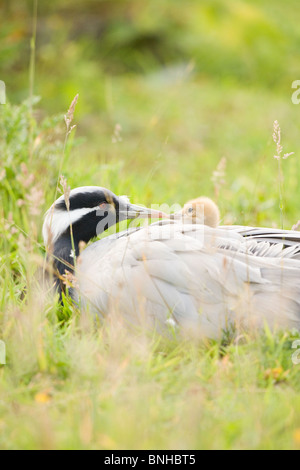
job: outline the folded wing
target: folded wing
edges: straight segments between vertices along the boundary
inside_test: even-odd
[[[215,338],[228,328],[243,328],[262,327],[266,321],[271,328],[279,327],[300,328],[300,262],[297,258],[300,240],[295,233],[239,227],[230,227],[214,229],[206,226],[181,224],[165,221],[140,229],[134,229],[94,243],[84,251],[79,261],[77,276],[84,305],[103,318],[113,311],[131,323],[142,323],[163,331],[170,319],[183,329],[191,330],[199,336]]]

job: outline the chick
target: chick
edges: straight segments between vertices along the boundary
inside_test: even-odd
[[[172,218],[176,220],[180,220],[184,223],[190,223],[207,225],[214,228],[218,226],[220,221],[220,214],[218,206],[208,197],[201,197],[188,201],[184,206],[182,210],[174,214],[173,214]]]

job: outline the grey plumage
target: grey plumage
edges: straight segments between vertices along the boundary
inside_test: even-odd
[[[300,328],[300,262],[297,258],[300,238],[296,233],[236,227],[230,227],[213,229],[207,226],[178,224],[166,220],[141,229],[136,229],[93,243],[83,253],[80,259],[77,275],[83,304],[102,317],[115,310],[130,322],[144,323],[149,326],[163,330],[169,317],[183,329],[191,330],[197,335],[216,338],[227,328],[245,328],[262,327],[266,321],[271,328],[279,327]],[[242,237],[249,234],[249,238]]]

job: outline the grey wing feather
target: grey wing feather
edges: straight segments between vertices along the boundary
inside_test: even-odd
[[[295,231],[291,230],[285,230],[266,228],[249,227],[241,226],[223,226],[222,229],[226,230],[232,233],[238,233],[244,237],[258,241],[264,242],[268,242],[271,244],[275,244],[282,243],[285,247],[292,246],[300,251],[300,232]]]

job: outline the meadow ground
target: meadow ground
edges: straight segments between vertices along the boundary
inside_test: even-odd
[[[251,32],[250,17],[257,35],[261,26],[269,35],[269,49],[260,56],[256,49],[248,70],[254,70],[252,78],[243,80],[243,73],[224,77],[221,50],[213,64],[215,69],[199,74],[199,63],[192,53],[189,60],[150,69],[142,73],[99,74],[91,57],[84,62],[75,46],[68,43],[62,54],[72,58],[66,65],[70,77],[64,79],[60,61],[54,82],[46,79],[49,65],[38,58],[34,82],[41,100],[35,99],[33,109],[16,76],[12,78],[12,93],[7,78],[8,102],[0,107],[0,328],[0,339],[6,344],[6,365],[0,366],[0,449],[199,449],[300,449],[300,366],[293,363],[293,342],[300,337],[297,332],[262,333],[202,344],[166,339],[140,332],[129,334],[116,319],[95,330],[91,325],[83,323],[77,311],[70,306],[63,308],[41,289],[39,282],[44,256],[41,234],[43,214],[53,201],[58,177],[63,173],[71,186],[98,185],[110,188],[117,194],[129,194],[133,202],[148,205],[182,203],[203,194],[214,198],[219,203],[223,223],[281,227],[279,175],[275,144],[272,137],[274,120],[279,120],[284,151],[296,153],[282,162],[284,228],[291,228],[300,218],[299,204],[300,150],[299,141],[300,107],[291,102],[291,82],[299,78],[288,53],[282,60],[281,53],[299,41],[293,10],[275,1],[271,16],[264,1],[264,11],[245,2],[234,3],[248,6],[248,14],[232,20],[233,32],[242,34],[238,27],[243,18]],[[66,131],[63,116],[77,91],[79,96],[74,119],[76,126],[64,146]],[[238,51],[242,62],[248,58],[243,48]],[[216,41],[223,45],[222,27]],[[272,81],[273,74],[281,79]]]

